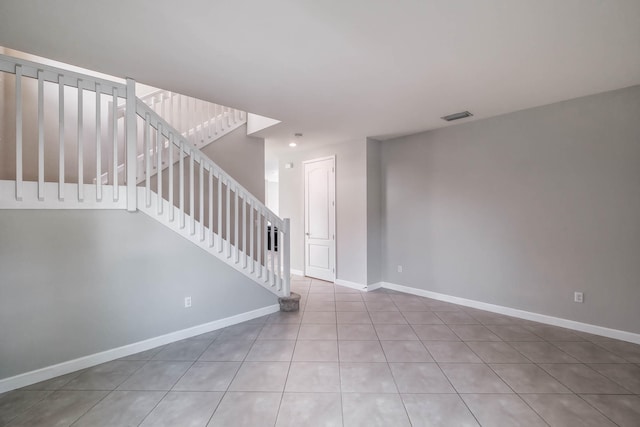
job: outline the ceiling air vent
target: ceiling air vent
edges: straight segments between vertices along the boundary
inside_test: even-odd
[[[461,119],[473,116],[473,114],[468,111],[463,111],[465,112],[461,112],[452,114],[442,117],[441,118],[446,121],[452,121]]]

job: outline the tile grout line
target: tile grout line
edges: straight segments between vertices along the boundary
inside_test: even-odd
[[[217,338],[216,336],[208,346],[206,346],[192,362],[189,366],[172,385],[158,401],[154,406],[143,418],[138,425],[138,426],[142,424],[148,417],[158,406],[173,389],[175,386],[193,366],[209,347],[214,343]],[[155,359],[151,359],[149,362],[153,361]],[[156,355],[160,353],[159,351]]]
[[[279,416],[280,416],[280,412],[282,407],[282,401],[283,401],[290,372],[293,361],[293,355],[295,354],[295,350],[297,346],[300,329],[301,325],[299,325],[296,335],[294,348],[291,354],[288,367],[287,372],[283,386],[280,399],[276,413],[276,417],[274,422],[274,426],[277,425]],[[305,309],[303,307],[303,314]],[[305,307],[306,309],[306,304]]]
[[[251,349],[257,338],[252,341],[251,346],[242,360],[232,378],[226,388],[208,420],[206,426],[210,424],[212,420],[227,394],[231,385],[235,379]],[[222,336],[222,332],[218,337],[217,336],[207,349],[219,338]],[[258,333],[258,337],[262,331],[265,327],[266,323],[261,325],[263,326]]]
[[[583,398],[581,394],[576,393],[576,396],[581,400],[587,404],[587,405],[595,410],[607,419],[617,426],[619,426],[619,424],[617,423],[604,413],[585,399]]]
[[[378,335],[378,342],[383,352],[387,366],[391,374],[395,386],[398,393],[398,396],[402,405],[405,414],[410,425],[414,425],[412,424],[410,415],[403,398],[395,376],[388,360],[388,358],[380,341],[380,337]],[[393,300],[391,303],[399,309]],[[404,319],[404,316],[400,310],[399,311]],[[414,334],[413,328],[410,325],[410,327]],[[377,335],[377,329],[376,332]],[[375,331],[375,326],[374,329]]]
[[[119,386],[125,382],[132,376],[141,369],[149,363],[153,359],[146,359],[142,365],[135,370],[121,382],[112,390],[111,390],[104,396],[100,399],[93,405],[84,412],[69,425],[72,426],[75,424],[83,417],[92,410],[100,403],[118,389]],[[158,350],[160,351],[154,353],[151,357],[152,358],[162,350]],[[65,386],[73,380],[73,379],[68,382]],[[87,371],[92,368],[89,368],[84,371]],[[120,358],[115,360],[121,360]],[[105,363],[110,363],[109,361]]]
[[[49,392],[43,396],[42,397],[42,398],[38,400],[31,405],[30,405],[21,412],[19,413],[15,416],[9,419],[8,422],[7,426],[19,419],[19,417],[21,417],[25,415],[32,410],[35,406],[39,404],[58,390],[45,390]],[[12,391],[6,393],[11,393],[15,391],[16,390],[12,390]],[[39,391],[37,390],[25,390],[28,391]]]
[[[341,423],[344,427],[344,397],[342,381],[342,375],[340,353],[340,349],[338,331],[338,316],[336,311],[336,339],[337,355],[338,363],[337,361],[338,372],[338,376],[340,392],[340,411]],[[334,299],[335,297],[335,287],[334,289]]]

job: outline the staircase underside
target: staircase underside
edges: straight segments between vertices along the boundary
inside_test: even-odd
[[[145,202],[146,188],[138,187],[138,210],[159,222],[208,253],[212,255],[278,296],[284,296],[283,291],[278,289],[277,279],[265,265],[241,250],[199,221],[194,219],[187,213],[181,214],[179,208],[170,205],[168,201],[158,198],[157,192],[150,192],[149,204]],[[126,186],[102,185],[100,190],[96,184],[84,184],[84,196],[82,200],[78,197],[78,184],[63,184],[64,199],[60,200],[60,186],[53,182],[44,182],[44,200],[38,200],[38,182],[23,181],[23,201],[18,201],[15,197],[16,181],[0,180],[0,209],[126,209]],[[276,256],[275,252],[269,250],[266,257],[268,266],[271,262],[271,258]],[[103,195],[98,198],[99,190]]]

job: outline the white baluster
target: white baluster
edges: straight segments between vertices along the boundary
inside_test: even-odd
[[[16,201],[22,201],[23,197],[23,135],[22,118],[23,114],[22,107],[22,66],[16,64],[15,75],[15,104],[16,146]]]
[[[269,231],[268,226],[268,220],[265,214],[261,211],[261,218],[264,222],[264,233],[263,252],[264,272],[265,270],[264,279],[265,283],[269,281],[268,255],[268,235]]]
[[[196,136],[195,132],[194,123],[195,99],[188,97],[187,100],[187,104],[188,108],[187,113],[187,118],[189,123],[188,127],[188,131],[190,135],[190,142],[195,145],[197,141],[196,140]]]
[[[200,139],[201,145],[204,145],[205,139],[204,123],[206,118],[205,119],[205,114],[204,105],[203,101],[199,101],[200,107],[200,112],[198,116],[199,117],[200,125],[199,123],[200,129]]]
[[[151,192],[150,188],[151,176],[151,158],[150,135],[151,131],[150,120],[150,115],[147,111],[145,114],[144,139],[144,151],[145,173],[145,193],[146,195],[145,200],[147,208],[151,206]]]
[[[169,219],[172,223],[174,220],[174,172],[173,168],[174,162],[173,158],[174,156],[174,133],[170,131],[168,142],[168,174],[169,180],[168,185],[169,207]]]
[[[247,201],[246,199],[247,195],[243,193],[242,204],[242,248],[244,255],[243,267],[246,269],[248,260],[247,259],[248,254],[247,247],[247,236],[246,213],[246,207]]]
[[[276,259],[275,263],[276,267],[275,272],[275,278],[277,290],[280,291],[282,287],[282,283],[281,262],[280,254],[282,249],[281,244],[282,241],[280,237],[281,233],[281,228],[282,228],[280,224],[278,224],[277,230],[274,231],[275,240],[274,241],[274,246],[272,246]]]
[[[184,191],[185,187],[184,182],[184,143],[182,139],[180,139],[179,150],[179,190],[180,222],[180,228],[185,228],[185,210]]]
[[[206,106],[207,126],[207,130],[208,140],[211,140],[212,135],[211,132],[211,103],[207,103]]]
[[[231,252],[231,228],[230,230],[231,222],[231,214],[230,209],[231,205],[230,188],[230,184],[229,180],[226,180],[226,233],[227,249],[228,247],[227,254],[227,258],[231,258],[232,253]]]
[[[168,120],[173,127],[177,127],[177,123],[175,119],[174,99],[174,95],[173,93],[169,91],[168,94],[169,100],[167,108],[168,108],[168,115],[169,119]]]
[[[162,124],[158,122],[156,132],[156,149],[157,171],[157,214],[160,215],[163,213],[163,208],[162,210],[163,202],[162,175],[162,147],[163,143],[162,138]]]
[[[218,197],[217,212],[218,228],[217,226],[218,234],[218,251],[220,254],[223,250],[222,225],[222,216],[223,218],[222,211],[222,177],[220,172],[218,172],[217,176],[218,188],[217,195]]]
[[[137,196],[137,150],[137,138],[138,134],[137,129],[137,123],[138,119],[137,110],[136,84],[133,79],[128,78],[126,81],[126,115],[125,132],[126,136],[125,145],[125,163],[124,161],[127,201],[127,211],[132,212],[136,212],[138,203]]]
[[[208,217],[209,235],[210,238],[209,243],[209,247],[213,247],[214,245],[213,209],[213,168],[210,164],[208,175],[208,187],[209,209],[209,219]]]
[[[77,138],[78,180],[78,199],[81,203],[84,199],[84,191],[83,150],[83,110],[83,81],[79,78],[77,82],[78,92],[78,119]]]
[[[178,103],[177,112],[178,115],[177,122],[178,129],[182,135],[183,131],[184,133],[184,127],[182,113],[182,95],[177,95],[177,105]]]
[[[226,129],[225,124],[226,119],[225,118],[225,107],[221,105],[220,106],[220,117],[219,115],[220,123],[220,132],[222,133]]]
[[[283,287],[282,291],[285,297],[290,295],[290,221],[287,217],[283,221],[283,233],[282,235],[283,239],[282,243],[283,257]]]
[[[101,145],[101,107],[100,103],[101,99],[101,91],[100,84],[96,82],[95,86],[96,116],[95,134],[96,150],[96,197],[97,201],[102,201],[102,191],[101,156],[102,152]]]
[[[194,146],[199,146],[201,141],[200,138],[200,132],[198,128],[199,122],[199,101],[193,97],[193,113],[192,111],[193,127],[192,127],[194,138]]]
[[[204,174],[203,159],[199,159],[199,212],[200,230],[201,232],[200,237],[200,241],[205,241],[205,232],[204,209]]]
[[[44,92],[44,70],[37,70],[38,84],[38,200],[43,201],[44,199]]]
[[[255,269],[254,252],[254,211],[253,200],[249,198],[250,216],[250,242],[249,251],[251,263],[251,273],[254,273]]]
[[[113,194],[114,201],[118,201],[119,197],[119,176],[118,169],[118,136],[117,113],[117,106],[118,100],[117,89],[118,88],[114,87],[112,93],[113,102],[112,105],[112,140],[113,162],[113,186],[114,196]]]
[[[190,150],[189,157],[189,169],[190,173],[189,184],[189,203],[191,220],[190,223],[190,231],[191,235],[195,235],[195,220],[194,203],[195,199],[194,180],[194,154],[193,150]]]
[[[59,165],[58,192],[58,197],[60,201],[64,201],[65,171],[65,148],[64,135],[65,131],[64,114],[64,76],[61,74],[58,75],[58,84],[59,94],[58,98],[59,106]]]
[[[236,186],[234,190],[235,207],[234,210],[234,230],[235,252],[235,263],[239,263],[239,248],[240,244],[239,239],[239,221],[240,217],[239,206],[239,202],[238,187]]]
[[[165,94],[164,92],[159,95],[160,102],[161,116],[161,117],[166,120],[167,120],[166,111],[166,99]]]
[[[218,115],[219,117],[219,106],[220,105],[216,104],[214,106],[214,131],[215,135],[217,135],[220,121]]]
[[[257,247],[256,259],[258,266],[258,277],[261,278],[262,276],[262,235],[262,225],[261,227],[262,219],[261,214],[259,206],[256,206],[257,224],[257,228],[256,232],[257,242],[256,249]]]
[[[157,127],[156,129],[156,143],[152,144],[152,161],[153,167],[157,172],[158,168],[158,164],[157,135]],[[155,122],[155,117],[154,120]]]
[[[268,231],[271,236],[271,253],[269,253],[271,260],[271,286],[274,286],[276,283],[276,270],[274,266],[275,259],[276,255],[276,225],[271,216],[269,216],[271,223],[271,230]]]

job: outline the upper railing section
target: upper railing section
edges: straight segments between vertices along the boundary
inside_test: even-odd
[[[5,141],[1,148],[3,157],[15,156],[15,163],[1,170],[2,179],[15,179],[15,200],[22,201],[26,192],[36,190],[36,200],[54,208],[64,201],[87,202],[83,207],[94,207],[104,199],[102,182],[97,178],[107,169],[126,157],[125,149],[118,150],[124,143],[124,137],[119,144],[118,134],[127,132],[126,126],[119,125],[113,113],[108,111],[108,99],[114,107],[120,98],[135,97],[124,84],[0,54],[0,69],[6,88],[13,88],[14,108],[6,108],[10,103],[11,96],[8,89],[2,101],[5,105],[7,122],[14,121],[15,127],[4,124],[4,134],[15,137],[15,146]],[[118,182],[117,174],[111,185],[109,201],[120,205],[120,186],[126,182]],[[127,201],[126,207],[135,211],[135,198]],[[106,152],[111,153],[112,162],[104,156]],[[9,79],[13,79],[13,85],[7,85]],[[37,183],[35,187],[24,182]],[[31,204],[33,200],[27,199],[27,205]],[[57,150],[57,156],[51,152]],[[134,195],[134,189],[128,195]]]
[[[157,89],[137,99],[145,104],[174,128],[195,147],[200,149],[247,123],[247,114],[243,111],[164,90]],[[137,182],[141,183],[145,177],[142,173],[144,169],[143,164],[143,156],[139,153],[137,167]],[[126,109],[124,101],[118,105],[117,113],[119,119],[124,118]],[[168,144],[163,147],[151,146],[150,151],[158,149],[164,150],[163,157],[168,158],[166,151]],[[102,181],[105,183],[109,181],[111,172],[103,172]],[[123,177],[125,164],[119,164],[118,173]],[[156,165],[153,164],[150,173],[156,173]],[[170,165],[166,163],[162,166],[166,168]],[[155,159],[157,153],[151,152]],[[138,133],[138,139],[142,138]]]
[[[289,223],[276,215],[214,162],[201,152],[188,137],[213,134],[235,118],[242,121],[244,112],[215,106],[208,120],[196,114],[196,120],[183,122],[187,131],[178,130],[135,95],[135,81],[127,79],[124,84],[0,54],[0,81],[5,89],[2,104],[5,113],[0,116],[3,139],[0,147],[0,208],[77,208],[142,210],[172,228],[278,295],[289,295]],[[173,116],[181,112],[175,101],[180,98],[172,94]],[[144,186],[138,186],[138,176],[144,176]],[[204,105],[190,111],[206,112]]]
[[[241,110],[205,101],[195,98],[164,90],[158,90],[138,98],[161,117],[197,148],[201,148],[211,141],[242,124],[246,123],[247,113]]]

